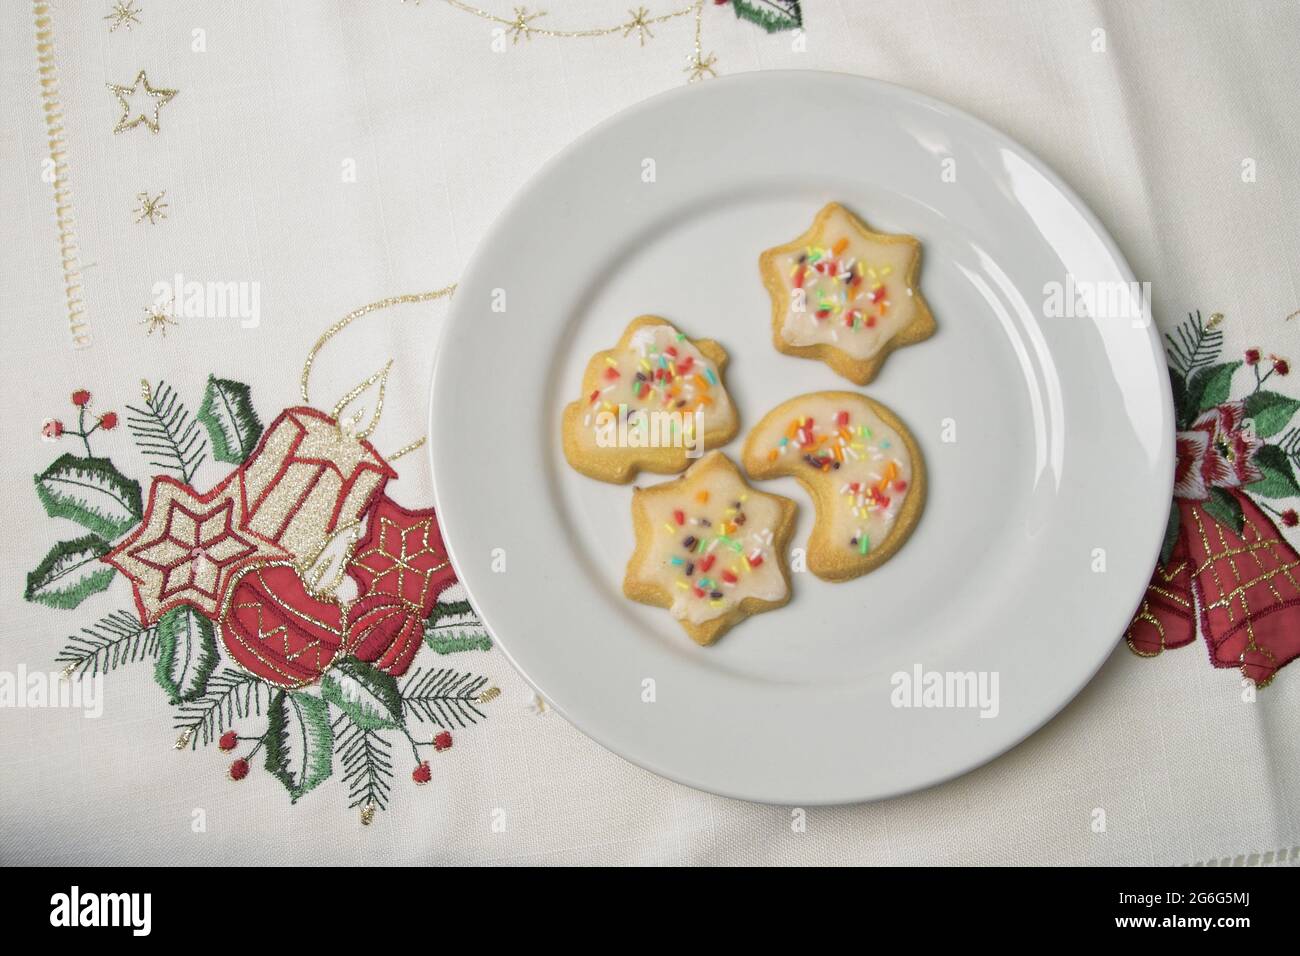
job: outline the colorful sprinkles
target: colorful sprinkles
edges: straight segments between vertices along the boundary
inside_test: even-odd
[[[746,534],[747,515],[744,508],[749,494],[740,494],[720,514],[688,513],[680,508],[673,511],[673,523],[664,523],[666,533],[680,536],[676,552],[669,557],[669,563],[679,574],[673,584],[694,600],[705,601],[712,607],[721,609],[737,602],[732,592],[742,583],[744,577],[763,565],[773,542],[773,533],[768,527]],[[709,490],[702,489],[693,496],[698,505],[706,505],[710,499]],[[696,528],[701,530],[681,535],[682,528]]]
[[[812,244],[795,256],[790,272],[791,288],[805,290],[805,302],[818,322],[849,330],[871,329],[888,314],[891,305],[885,281],[892,273],[892,265],[872,266],[857,258],[845,255],[849,245],[848,237],[840,237],[829,248]]]
[[[807,466],[825,474],[838,470],[850,463],[861,463],[871,469],[867,476],[844,482],[838,489],[841,497],[853,518],[865,520],[878,515],[891,520],[908,486],[897,459],[884,454],[892,445],[883,435],[878,441],[870,426],[860,422],[855,424],[849,411],[840,409],[829,423],[829,427],[822,427],[810,416],[796,417],[789,422],[782,435],[768,452],[768,460],[773,462],[788,454],[796,455]],[[863,556],[870,552],[870,537],[863,528],[856,528],[848,546]]]
[[[717,403],[718,378],[713,368],[683,333],[665,324],[639,328],[621,357],[606,355],[606,367],[601,377],[602,384],[588,394],[588,411],[584,424],[590,427],[593,414],[601,410],[616,414],[621,411],[628,415],[629,422],[643,427],[648,424],[646,417],[637,413],[652,411],[669,411],[683,413],[683,428],[689,436],[694,428],[693,412],[707,410]]]

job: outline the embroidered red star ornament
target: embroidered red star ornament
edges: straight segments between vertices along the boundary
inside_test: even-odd
[[[355,656],[398,677],[408,669],[422,640],[424,620],[429,616],[439,595],[457,581],[433,509],[406,510],[381,494],[369,513],[366,532],[347,569],[358,585],[361,596],[349,610],[349,643]]]
[[[406,510],[385,495],[381,495],[374,503],[369,514],[365,536],[359,544],[347,569],[349,575],[355,579],[362,595],[383,594],[397,598],[412,606],[412,612],[427,618],[440,594],[454,583],[456,579],[433,509]]]
[[[169,476],[156,476],[150,489],[148,503],[140,527],[101,559],[123,573],[132,582],[136,604],[142,623],[152,625],[171,609],[187,604],[215,619],[232,581],[249,566],[289,558],[287,551],[247,529],[237,476],[233,474],[204,495],[188,485]]]

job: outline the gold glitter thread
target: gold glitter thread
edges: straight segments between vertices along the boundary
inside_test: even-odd
[[[134,25],[140,25],[139,14],[143,12],[141,8],[135,6],[134,0],[117,0],[114,5],[112,11],[102,19],[112,22],[109,28],[110,33],[114,32],[123,25],[129,33]]]
[[[502,692],[499,687],[493,686],[485,690],[477,696],[476,701],[481,704],[485,704],[490,702],[500,696]]]
[[[667,13],[652,16],[643,8],[628,11],[630,19],[613,26],[576,30],[555,30],[532,26],[532,21],[547,15],[545,10],[530,11],[524,6],[514,7],[514,18],[506,18],[473,6],[460,0],[444,0],[452,7],[506,27],[515,43],[521,38],[529,40],[533,35],[554,38],[587,38],[611,35],[621,32],[626,38],[635,31],[641,36],[643,45],[647,27],[685,16],[702,8],[702,1]]]
[[[155,88],[150,83],[145,70],[140,70],[130,86],[110,83],[105,84],[121,105],[123,113],[113,130],[114,134],[122,133],[142,124],[154,135],[160,132],[159,113],[162,107],[171,101],[179,91],[175,89]],[[141,86],[146,96],[153,100],[152,118],[145,112],[139,112],[134,119],[130,119],[132,111],[130,99]]]
[[[423,436],[400,448],[392,454],[385,458],[390,463],[399,459],[405,455],[416,450],[424,445],[425,441]]]
[[[456,285],[452,284],[441,289],[420,293],[399,295],[375,301],[350,312],[332,325],[323,333],[309,351],[303,369],[300,381],[302,401],[310,406],[309,389],[310,374],[316,358],[321,349],[335,336],[354,321],[368,314],[400,304],[407,304],[431,301],[451,296],[456,291]]]
[[[366,428],[356,433],[356,437],[361,440],[368,439],[377,426],[382,413],[388,375],[394,360],[389,359],[383,368],[360,383],[343,396],[336,404],[330,416],[338,422],[344,409],[357,398],[373,386],[378,385],[378,392],[375,410]],[[358,410],[353,420],[353,425],[359,422],[364,410]]]
[[[703,3],[697,3],[694,8],[694,36],[693,57],[685,70],[688,74],[688,83],[696,82],[709,77],[716,77],[717,73],[714,67],[717,61],[716,57],[712,52],[705,56],[702,47],[702,19]]]
[[[48,156],[51,164],[52,188],[68,325],[74,348],[85,348],[91,346],[91,336],[82,296],[80,257],[75,233],[71,190],[69,184],[66,141],[64,137],[63,114],[55,52],[52,16],[49,4],[42,0],[33,3],[40,98],[47,132]]]

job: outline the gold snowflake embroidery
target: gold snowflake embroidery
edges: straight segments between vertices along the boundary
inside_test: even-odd
[[[144,308],[145,318],[139,323],[146,326],[146,334],[152,336],[155,331],[160,332],[161,336],[165,338],[169,327],[175,327],[180,325],[173,316],[174,310],[173,300],[166,303],[157,303],[151,307]]]
[[[649,25],[649,12],[644,6],[637,9],[628,11],[631,20],[624,27],[622,37],[626,38],[635,31],[637,33],[640,45],[644,46],[647,38],[653,39],[654,36]]]
[[[123,26],[130,32],[132,26],[140,23],[139,15],[143,10],[135,6],[134,0],[119,0],[114,5],[110,13],[102,19],[111,21],[110,32],[115,32],[118,27]]]
[[[151,197],[147,191],[140,192],[136,197],[139,204],[135,210],[136,216],[135,222],[140,223],[147,220],[150,224],[155,224],[159,221],[168,218],[165,211],[170,205],[162,200],[166,194],[165,190]]]

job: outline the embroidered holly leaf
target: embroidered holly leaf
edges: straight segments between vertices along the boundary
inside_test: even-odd
[[[91,595],[105,590],[111,583],[115,574],[114,569],[103,565],[99,559],[111,549],[110,544],[96,535],[87,535],[76,539],[56,543],[27,578],[24,596],[27,601],[62,609],[74,608]]]
[[[144,407],[127,406],[127,424],[137,445],[155,467],[165,468],[175,472],[185,484],[190,484],[197,469],[206,456],[206,445],[203,432],[181,402],[175,391],[163,381],[154,389],[146,382],[141,382]]]
[[[155,680],[167,694],[171,704],[194,701],[204,694],[208,680],[218,661],[214,626],[212,621],[191,607],[182,606],[168,612],[158,621],[158,639],[160,651],[155,668]]]
[[[802,16],[799,0],[733,0],[732,4],[737,18],[757,24],[770,33],[792,30],[802,26]]]
[[[487,716],[477,706],[479,695],[488,679],[471,674],[438,668],[425,673],[416,669],[401,688],[401,702],[404,709],[440,727],[465,726]]]
[[[109,541],[116,538],[138,523],[142,515],[141,489],[139,483],[123,476],[108,458],[79,457],[69,453],[60,457],[43,472],[34,477],[37,494],[49,516],[68,518]]]
[[[343,769],[343,779],[348,788],[349,808],[372,807],[382,810],[386,807],[392,779],[391,744],[376,731],[360,727],[345,713],[335,721],[334,727],[340,764]]]
[[[283,784],[294,802],[332,775],[334,742],[328,707],[324,700],[305,693],[278,691],[270,703],[266,739],[266,769]]]
[[[1293,474],[1285,452],[1277,445],[1263,444],[1254,457],[1254,462],[1264,476],[1246,487],[1246,491],[1253,495],[1272,498],[1287,498],[1300,495],[1300,485]]]
[[[492,640],[468,601],[437,602],[424,625],[423,635],[425,643],[436,652],[443,655],[471,650],[491,650]]]
[[[1220,487],[1210,488],[1210,496],[1205,500],[1204,508],[1216,520],[1232,529],[1236,533],[1240,535],[1244,528],[1244,514],[1241,504],[1236,498]]]
[[[1181,525],[1181,513],[1176,502],[1172,502],[1169,517],[1158,562],[1162,565],[1167,565],[1170,561],[1179,536]]]
[[[125,664],[154,657],[158,652],[157,629],[142,625],[135,611],[115,611],[89,627],[82,627],[79,633],[68,638],[66,645],[56,658],[64,674],[70,677],[74,675],[94,676]]]
[[[196,416],[207,430],[214,459],[233,464],[241,464],[252,454],[263,431],[263,426],[254,409],[247,384],[209,375],[203,399]]]
[[[368,664],[353,660],[342,662],[321,679],[321,694],[323,698],[338,707],[358,726],[366,730],[398,727],[404,724],[400,697],[395,679],[390,675]]]
[[[1242,364],[1240,360],[1202,367],[1191,375],[1188,382],[1188,404],[1191,408],[1201,411],[1206,411],[1227,401],[1230,393],[1232,375]]]
[[[260,715],[271,698],[269,685],[242,670],[224,669],[210,677],[202,695],[177,711],[174,727],[181,732],[176,749],[181,749],[185,746],[195,749],[200,741],[206,745],[230,727],[236,720]]]
[[[1262,438],[1268,438],[1282,431],[1300,406],[1300,401],[1268,390],[1260,390],[1248,396],[1244,401],[1245,417],[1253,421],[1255,434]]]

